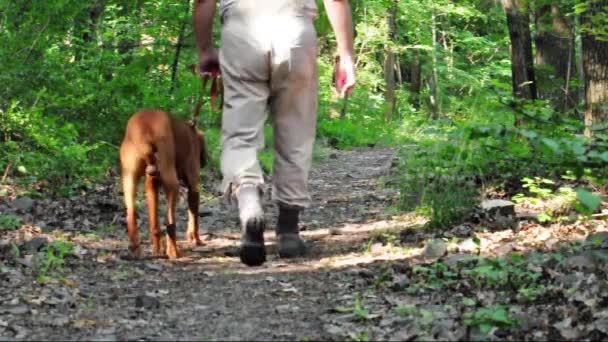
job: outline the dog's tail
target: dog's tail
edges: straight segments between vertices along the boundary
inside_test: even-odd
[[[155,144],[149,144],[144,152],[146,166],[145,171],[147,175],[152,176],[158,176],[159,174],[158,168],[156,164],[157,164],[156,157],[155,155],[157,151],[157,148]]]

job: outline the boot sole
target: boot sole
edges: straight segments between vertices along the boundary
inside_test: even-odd
[[[240,254],[240,260],[245,264],[249,266],[261,266],[266,260],[266,251],[264,243],[264,221],[260,222],[254,219],[248,221],[246,225],[246,231],[241,243]]]

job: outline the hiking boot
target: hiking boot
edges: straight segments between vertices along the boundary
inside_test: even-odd
[[[243,263],[249,266],[258,266],[262,264],[266,261],[266,254],[264,242],[264,235],[265,225],[263,209],[262,210],[259,188],[253,184],[244,184],[239,187],[237,194],[237,200],[239,211],[239,215],[241,227],[241,237],[240,258]]]
[[[295,258],[307,255],[308,249],[305,243],[299,234],[299,217],[300,209],[296,209],[283,206],[279,206],[279,217],[276,231],[278,243],[278,253],[281,258]]]

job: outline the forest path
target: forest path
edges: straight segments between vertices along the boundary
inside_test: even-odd
[[[235,211],[212,199],[202,201],[201,226],[206,246],[184,249],[185,257],[174,261],[147,257],[136,262],[119,258],[127,246],[122,202],[117,179],[73,199],[19,199],[0,203],[0,211],[20,217],[27,224],[16,230],[0,232],[0,340],[383,340],[446,340],[483,339],[479,329],[485,325],[496,326],[491,339],[606,338],[608,331],[607,288],[599,285],[606,281],[606,265],[608,234],[599,221],[583,230],[523,224],[523,228],[476,232],[479,227],[465,224],[440,231],[420,230],[425,221],[414,215],[390,215],[390,208],[397,202],[398,192],[387,185],[393,183],[395,150],[374,148],[329,152],[314,164],[309,183],[315,204],[302,217],[303,236],[312,245],[309,257],[293,260],[278,259],[274,244],[276,209],[268,200],[265,207],[269,226],[267,237],[269,261],[260,267],[242,266],[237,256],[239,240]],[[573,240],[588,240],[595,233],[593,254],[564,254],[558,264],[551,253],[537,254],[523,271],[514,266],[484,266],[471,269],[483,279],[500,279],[495,283],[474,283],[459,267],[473,259],[476,253],[490,257],[518,251],[540,250]],[[64,258],[49,258],[44,252],[46,246],[61,249],[59,241],[71,241],[75,253]],[[145,205],[141,205],[139,225],[145,250],[149,251]],[[179,237],[183,242],[186,218],[183,195],[179,205]],[[504,273],[517,275],[503,284],[499,281]],[[512,297],[507,314],[499,304]],[[474,316],[475,307],[490,310]],[[217,182],[209,181],[206,188],[216,188]],[[472,243],[471,236],[479,237],[479,244]],[[433,239],[457,242],[451,245]],[[520,276],[522,283],[510,284]],[[439,257],[443,263],[430,264]],[[525,298],[537,294],[530,303]]]
[[[241,339],[326,339],[333,336],[324,329],[322,316],[331,310],[335,301],[352,295],[353,288],[363,285],[359,273],[351,271],[354,264],[371,262],[376,259],[363,249],[371,234],[396,226],[384,210],[396,199],[396,191],[382,187],[381,180],[387,176],[394,156],[393,149],[364,149],[351,151],[331,151],[311,170],[310,185],[314,205],[302,215],[303,236],[311,246],[310,256],[296,260],[281,260],[275,254],[273,229],[276,219],[276,208],[267,200],[265,206],[269,227],[267,237],[269,261],[260,267],[246,267],[237,258],[239,238],[235,211],[217,201],[201,204],[201,229],[206,245],[194,249],[184,246],[185,256],[175,261],[148,258],[140,261],[124,261],[119,256],[126,247],[122,200],[118,191],[118,181],[72,200],[19,200],[1,205],[7,212],[12,211],[33,224],[6,235],[3,244],[7,253],[11,242],[22,249],[14,269],[9,259],[3,266],[6,278],[1,290],[0,337],[12,339],[116,339],[120,340],[155,339],[169,340],[180,339],[230,340]],[[48,272],[46,285],[40,285],[34,276],[40,273],[39,261],[30,254],[55,240],[69,240],[76,245],[76,257],[67,257],[61,271]],[[145,251],[149,251],[145,205],[140,194],[139,224]],[[178,211],[180,241],[183,241],[187,214],[182,193]],[[211,188],[218,184],[206,184]]]

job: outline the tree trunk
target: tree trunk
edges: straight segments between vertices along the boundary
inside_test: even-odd
[[[177,77],[179,61],[181,55],[182,47],[184,39],[187,21],[182,21],[179,31],[177,44],[173,62],[171,70],[171,83],[170,92],[171,94],[177,85]],[[190,8],[190,0],[186,0],[186,12],[189,13],[191,9]]]
[[[585,123],[585,135],[590,138],[593,134],[593,127],[608,122],[608,40],[603,37],[600,39],[592,33],[595,31],[601,32],[600,28],[594,26],[594,22],[599,22],[597,19],[607,15],[605,10],[608,6],[608,0],[604,0],[594,1],[592,0],[588,2],[588,9],[581,17],[581,24],[585,30],[582,37],[582,59],[585,76],[585,98],[586,102]]]
[[[575,16],[575,48],[574,50],[575,54],[576,72],[578,76],[578,80],[580,85],[577,89],[577,100],[585,99],[585,88],[584,90],[585,77],[582,58],[582,36],[581,29],[580,16]]]
[[[86,54],[86,50],[89,44],[92,43],[95,37],[97,28],[97,24],[99,20],[105,9],[106,4],[106,0],[96,0],[88,9],[87,17],[80,21],[76,23],[76,30],[80,35],[82,43],[76,46],[75,60],[81,60],[83,55]]]
[[[540,67],[540,71],[545,71],[543,67],[550,67],[544,72],[536,75],[539,83],[538,92],[539,98],[552,99],[556,102],[562,103],[565,101],[567,108],[572,108],[576,103],[576,99],[574,95],[568,88],[571,78],[575,75],[576,65],[573,56],[574,38],[573,31],[569,24],[561,14],[558,6],[554,4],[541,6],[536,12],[536,19],[537,35],[535,41],[536,49],[535,60],[535,64]],[[557,82],[556,84],[554,80],[554,75]]]
[[[105,9],[106,4],[106,0],[97,0],[89,9],[89,16],[88,29],[83,32],[82,38],[85,43],[89,43],[93,41],[99,19],[103,13]]]
[[[415,109],[420,109],[420,94],[422,86],[422,76],[421,78],[422,72],[421,67],[420,52],[416,51],[412,61],[411,69],[410,86],[410,91],[412,94],[411,102]]]
[[[386,85],[385,98],[386,103],[384,117],[386,121],[390,121],[393,117],[396,105],[396,95],[395,97],[396,87],[395,69],[396,59],[395,52],[393,51],[392,46],[388,46],[385,59],[384,68],[384,76]],[[394,42],[396,30],[396,4],[392,3],[391,6],[388,21],[388,26],[389,30],[388,34],[390,42]]]
[[[434,119],[438,118],[439,114],[439,101],[438,97],[439,91],[437,64],[437,30],[436,15],[433,9],[431,20],[432,40],[433,44],[432,55],[432,74],[428,81],[428,84],[430,92],[430,96],[429,100],[431,108],[431,117]]]
[[[532,100],[537,98],[537,92],[533,65],[531,35],[530,30],[530,22],[525,5],[524,0],[501,0],[504,9],[506,13],[508,27],[511,44],[512,80],[514,97],[524,99],[528,99]]]

